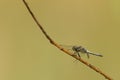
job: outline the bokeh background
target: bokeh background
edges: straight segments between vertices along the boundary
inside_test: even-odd
[[[31,17],[22,1],[23,0],[1,0],[0,3],[0,80],[106,80],[104,77],[87,67],[83,64],[69,56],[65,54],[50,44]],[[27,0],[29,5],[35,14],[37,18],[41,24],[52,38],[59,44],[72,45],[81,45],[85,47],[91,51],[102,54],[104,57],[102,58],[91,55],[89,60],[86,55],[82,55],[82,58],[86,60],[90,63],[94,65],[110,76],[115,80],[120,80],[120,0],[63,0]]]

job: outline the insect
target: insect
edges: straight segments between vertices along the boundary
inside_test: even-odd
[[[100,54],[96,54],[87,50],[87,49],[81,46],[72,46],[71,49],[74,53],[74,55],[78,55],[76,56],[81,57],[80,54],[80,53],[85,54],[87,54],[88,59],[90,57],[89,54],[101,57],[102,57],[104,56]]]
[[[88,59],[89,58],[89,54],[101,57],[104,57],[100,54],[96,54],[92,52],[88,51],[88,50],[81,46],[73,46],[72,49],[74,52],[74,54],[77,54],[80,58],[80,53],[88,54],[87,55]]]

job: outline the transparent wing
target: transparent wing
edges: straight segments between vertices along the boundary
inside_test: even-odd
[[[72,47],[74,46],[70,45],[59,45],[62,47],[68,50],[72,50]]]

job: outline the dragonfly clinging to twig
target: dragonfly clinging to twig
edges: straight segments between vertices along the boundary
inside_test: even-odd
[[[102,57],[104,56],[100,54],[96,54],[87,50],[87,49],[81,46],[71,46],[71,50],[75,52],[73,53],[78,56],[79,57],[80,57],[80,53],[87,54],[88,59],[89,58],[89,54],[101,57]]]

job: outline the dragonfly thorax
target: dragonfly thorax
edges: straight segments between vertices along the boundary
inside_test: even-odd
[[[72,49],[73,51],[78,52],[86,53],[88,51],[86,49],[81,46],[73,46]]]
[[[73,51],[80,52],[81,50],[81,46],[73,46],[72,49]]]

